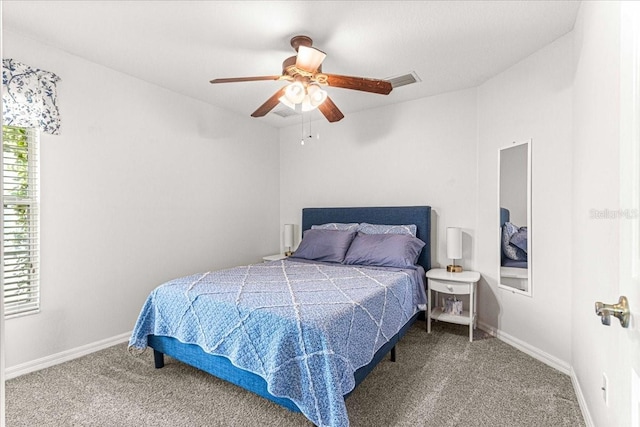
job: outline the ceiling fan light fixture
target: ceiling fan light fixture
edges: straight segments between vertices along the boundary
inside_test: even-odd
[[[298,104],[302,102],[306,94],[305,87],[301,82],[297,81],[287,86],[284,96],[291,104]]]
[[[311,105],[315,108],[322,104],[326,100],[327,96],[327,92],[321,88],[318,84],[310,84],[307,88],[307,92],[309,97],[309,101]]]
[[[307,112],[312,110],[316,108],[316,106],[313,106],[310,100],[309,94],[308,96],[307,94],[301,104],[301,108],[302,112]]]
[[[287,86],[285,89],[284,95],[279,98],[279,101],[293,110],[305,112],[313,110],[323,103],[327,98],[327,92],[321,88],[318,84],[314,83],[308,84],[306,87],[301,81],[296,81]]]
[[[319,68],[326,56],[324,52],[312,47],[302,46],[301,44],[298,48],[296,63],[296,67],[305,71],[311,72],[315,72]]]
[[[296,105],[287,99],[284,95],[279,98],[279,100],[280,102],[290,108],[295,111],[296,109]]]

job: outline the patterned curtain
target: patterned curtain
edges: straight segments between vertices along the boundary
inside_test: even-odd
[[[56,102],[57,95],[56,90],[56,83],[61,79],[56,75],[50,72],[30,67],[12,59],[3,59],[2,78],[2,102],[3,124],[12,126],[38,128],[43,132],[51,134],[59,134],[60,123],[59,112]]]

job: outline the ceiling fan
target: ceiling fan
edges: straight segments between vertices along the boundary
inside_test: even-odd
[[[344,116],[322,87],[329,86],[386,95],[391,92],[392,86],[390,82],[384,80],[322,73],[322,63],[326,56],[324,52],[312,47],[312,40],[309,36],[299,35],[293,37],[289,42],[298,55],[289,57],[282,63],[282,75],[227,78],[211,79],[210,84],[222,83],[273,80],[282,80],[290,83],[286,86],[282,87],[256,110],[250,116],[255,117],[261,117],[266,115],[280,102],[296,110],[309,111],[317,107],[329,122],[335,122],[341,120]]]

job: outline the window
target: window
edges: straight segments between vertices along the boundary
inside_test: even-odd
[[[3,126],[2,173],[2,184],[3,206],[2,217],[3,235],[3,250],[4,306],[5,318],[39,311],[39,223],[38,154],[37,150],[38,130],[8,126]]]

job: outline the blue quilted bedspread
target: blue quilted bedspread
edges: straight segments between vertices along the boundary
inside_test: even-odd
[[[283,260],[233,268],[175,279],[156,288],[149,296],[142,309],[129,343],[132,350],[146,349],[148,335],[171,336],[185,343],[197,344],[208,353],[227,357],[234,365],[265,378],[270,394],[290,398],[306,417],[318,426],[349,426],[343,395],[355,388],[354,372],[371,361],[376,351],[404,325],[425,301],[424,289],[416,271],[309,263]]]

